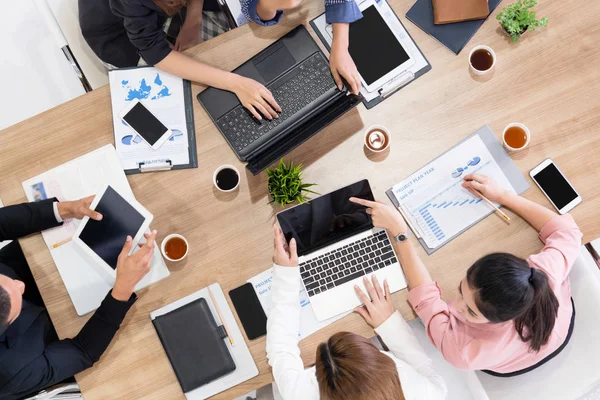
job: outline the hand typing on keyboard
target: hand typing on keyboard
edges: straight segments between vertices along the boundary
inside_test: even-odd
[[[269,120],[279,117],[278,112],[283,111],[279,105],[275,100],[271,92],[264,86],[255,80],[238,75],[233,74],[234,79],[233,86],[233,91],[237,96],[241,104],[251,112],[256,119],[262,120],[261,113]]]

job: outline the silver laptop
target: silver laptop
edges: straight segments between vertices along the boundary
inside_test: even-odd
[[[321,321],[350,310],[362,304],[354,290],[354,284],[364,290],[363,277],[375,274],[381,283],[387,279],[391,292],[395,292],[407,286],[398,260],[386,231],[373,227],[371,218],[364,207],[349,201],[350,196],[374,201],[373,195],[368,181],[363,180],[289,209],[277,214],[279,224],[287,240],[296,239],[298,251],[301,277],[317,319]]]

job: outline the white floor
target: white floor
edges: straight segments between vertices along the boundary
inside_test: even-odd
[[[3,21],[0,25],[0,52],[2,60],[0,64],[0,86],[2,95],[0,117],[0,130],[5,128],[85,93],[61,50],[57,47],[32,0],[2,1]]]

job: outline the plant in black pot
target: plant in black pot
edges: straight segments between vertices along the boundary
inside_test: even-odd
[[[271,203],[275,203],[283,206],[297,202],[302,203],[308,200],[308,193],[317,194],[307,188],[309,188],[316,185],[311,183],[303,183],[302,178],[302,164],[294,165],[291,160],[287,165],[282,158],[279,164],[276,168],[266,170],[268,178],[268,189],[271,200]]]
[[[512,43],[517,42],[526,31],[534,31],[538,28],[545,27],[548,23],[548,18],[544,17],[539,19],[536,18],[536,12],[531,9],[538,4],[537,0],[518,0],[517,2],[506,7],[496,17],[505,33],[512,38]]]

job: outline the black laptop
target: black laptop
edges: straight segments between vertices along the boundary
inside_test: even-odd
[[[319,48],[304,26],[300,25],[235,70],[237,74],[254,79],[267,87],[283,110],[278,119],[258,121],[242,106],[234,93],[214,88],[209,88],[198,94],[198,99],[223,135],[240,160],[247,162],[247,167],[253,174],[257,174],[318,132],[324,127],[361,102],[362,98],[338,90],[331,75],[327,58]]]

